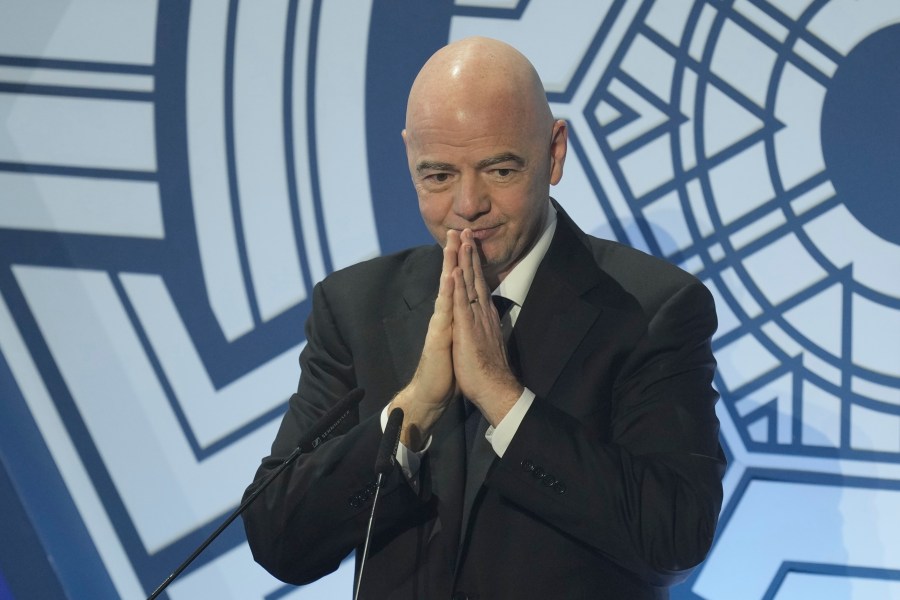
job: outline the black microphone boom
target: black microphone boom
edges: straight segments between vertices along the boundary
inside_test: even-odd
[[[353,408],[359,404],[364,396],[364,391],[359,388],[355,388],[323,415],[298,442],[298,447],[302,453],[312,452],[334,431]]]
[[[361,401],[365,394],[361,388],[355,388],[318,419],[301,439],[294,451],[273,471],[262,482],[222,523],[183,563],[164,580],[162,584],[149,596],[147,600],[155,600],[168,586],[176,578],[247,508],[274,479],[302,454],[311,452],[316,448],[327,438]]]

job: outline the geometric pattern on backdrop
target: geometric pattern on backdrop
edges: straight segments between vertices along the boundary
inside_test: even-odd
[[[554,112],[572,125],[566,175],[555,194],[584,229],[666,258],[703,278],[716,297],[720,326],[715,338],[723,440],[730,460],[719,537],[706,565],[672,594],[676,598],[900,598],[900,413],[900,229],[897,218],[900,80],[893,59],[900,51],[900,4],[843,0],[628,1],[468,0],[438,3],[426,14],[413,3],[354,2],[354,11],[320,1],[150,3],[115,8],[82,0],[55,14],[7,1],[0,39],[0,110],[6,124],[0,149],[0,350],[7,366],[0,380],[20,419],[4,426],[0,453],[67,592],[94,597],[143,597],[230,511],[271,440],[294,381],[311,286],[329,271],[426,238],[420,225],[398,135],[410,77],[432,49],[448,40],[479,33],[507,40],[533,59],[546,85]],[[352,567],[304,589],[285,588],[252,564],[239,528],[233,527],[169,593],[169,597],[309,598],[349,593]],[[415,27],[420,35],[403,42],[410,65],[390,64],[390,39]],[[56,505],[83,527],[54,531],[42,509]],[[12,453],[27,445],[36,458],[32,464]],[[72,546],[90,549],[73,558]]]

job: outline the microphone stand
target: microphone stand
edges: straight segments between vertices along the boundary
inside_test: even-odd
[[[193,553],[172,572],[146,600],[155,600],[166,588],[176,578],[231,524],[236,518],[242,514],[261,492],[265,490],[273,480],[303,453],[303,449],[299,445],[275,470],[268,475],[261,485],[244,500],[237,509],[232,512],[213,533],[208,536],[201,545],[197,547]]]
[[[209,545],[213,541],[267,488],[276,477],[280,474],[304,452],[312,452],[327,438],[361,401],[364,396],[364,391],[357,387],[324,414],[302,438],[292,453],[273,471],[265,478],[258,488],[251,493],[200,546],[165,579],[146,600],[155,600]]]
[[[360,571],[357,580],[356,593],[355,591],[354,600],[358,600],[361,587],[363,571],[368,553],[369,546],[374,519],[375,510],[382,482],[383,474],[378,473],[376,483],[376,491],[374,495],[372,507],[368,523],[365,543],[362,557],[360,563]]]

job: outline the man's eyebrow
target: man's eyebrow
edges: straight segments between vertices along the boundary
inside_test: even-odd
[[[416,170],[419,174],[424,171],[454,171],[456,170],[454,166],[448,163],[432,161],[421,161],[416,166]]]
[[[512,153],[505,153],[484,159],[478,162],[476,166],[479,170],[503,163],[512,162],[521,167],[525,166],[525,160],[521,157]]]
[[[522,168],[525,164],[525,160],[521,157],[513,153],[503,153],[481,160],[475,165],[477,169],[481,170],[502,163],[512,162]],[[453,172],[457,170],[455,166],[449,163],[434,161],[422,161],[416,164],[416,170],[419,174],[425,171],[448,171]]]

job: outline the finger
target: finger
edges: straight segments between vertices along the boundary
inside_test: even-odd
[[[454,279],[452,273],[441,273],[437,298],[436,300],[436,304],[440,305],[439,308],[449,309],[452,308],[454,283]]]
[[[478,262],[476,258],[478,252],[471,243],[465,243],[464,246],[465,261],[462,265],[464,279],[466,290],[470,303],[474,306],[481,303],[484,298],[479,296],[475,282],[475,272],[473,267],[473,263]]]
[[[457,267],[453,272],[452,276],[453,282],[453,309],[454,319],[462,319],[466,317],[471,321],[472,315],[470,297],[467,290],[462,267]]]
[[[442,329],[449,326],[452,322],[454,281],[452,273],[456,266],[459,241],[459,233],[455,231],[448,232],[447,242],[443,251],[443,263],[440,277],[438,293],[435,303],[434,317],[438,319],[437,326]]]
[[[438,295],[435,301],[434,311],[430,320],[426,341],[433,336],[442,336],[452,328],[454,311],[453,302],[453,291],[454,283],[452,274],[442,274],[440,280]]]
[[[458,255],[460,244],[460,232],[456,230],[448,230],[446,238],[446,243],[443,252],[443,256],[442,273],[450,275],[455,267],[458,266]]]
[[[480,258],[480,257],[475,250],[472,259],[472,267],[474,287],[477,296],[483,304],[487,305],[487,301],[491,296],[491,291],[485,279]]]
[[[475,304],[474,300],[484,300],[478,295],[475,283],[475,275],[473,267],[473,263],[478,262],[477,255],[477,250],[474,244],[474,239],[470,230],[466,229],[461,236],[461,246],[459,256],[459,266],[462,268],[466,290],[470,303]]]

